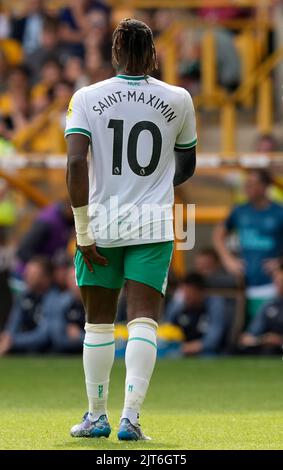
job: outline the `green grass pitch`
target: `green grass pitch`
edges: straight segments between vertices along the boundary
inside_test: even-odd
[[[125,371],[123,361],[117,361],[112,373],[109,403],[109,414],[113,429],[109,439],[74,439],[69,436],[69,428],[80,419],[86,408],[81,360],[77,357],[61,358],[52,357],[38,358],[25,358],[9,357],[0,360],[0,449],[97,449],[101,450],[114,449],[167,449],[283,449],[283,364],[281,358],[269,359],[218,359],[160,360],[157,365],[141,419],[144,431],[152,437],[151,442],[125,443],[117,441],[116,432],[123,400],[124,375]]]

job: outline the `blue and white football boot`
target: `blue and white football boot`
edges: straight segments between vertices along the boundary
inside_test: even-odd
[[[120,425],[118,433],[118,438],[119,440],[128,441],[147,440],[151,440],[151,438],[144,435],[144,434],[139,423],[135,424],[136,425],[132,424],[128,418],[124,418],[120,420]]]
[[[104,437],[108,438],[111,432],[111,428],[108,420],[106,415],[101,415],[98,420],[92,422],[89,418],[89,412],[85,413],[85,414],[81,423],[73,426],[70,431],[71,437],[84,437],[95,438]]]

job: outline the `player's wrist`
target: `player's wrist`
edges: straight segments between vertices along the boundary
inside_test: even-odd
[[[76,236],[77,241],[77,245],[82,246],[88,246],[94,244],[95,240],[91,229],[89,216],[88,211],[89,205],[84,205],[86,206],[76,207],[77,208],[72,207],[74,217]]]

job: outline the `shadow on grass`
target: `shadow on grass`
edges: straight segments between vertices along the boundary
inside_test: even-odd
[[[115,441],[109,440],[105,438],[95,439],[80,438],[76,438],[68,441],[63,442],[60,444],[55,444],[53,448],[60,449],[74,449],[81,450],[79,449],[98,450],[138,450],[155,449],[155,448],[160,450],[177,449],[178,447],[171,442],[167,444],[163,442],[149,441],[139,441],[129,442]]]

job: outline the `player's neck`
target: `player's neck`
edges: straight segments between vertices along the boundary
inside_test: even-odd
[[[145,76],[145,73],[139,70],[135,71],[129,71],[124,69],[121,69],[117,70],[117,75],[133,76],[137,77],[138,76]]]

